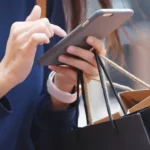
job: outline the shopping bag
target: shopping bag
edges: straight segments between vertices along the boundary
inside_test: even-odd
[[[125,109],[116,92],[111,81],[103,64],[103,63],[96,53],[95,52],[95,56],[97,61],[99,71],[100,79],[102,86],[104,96],[107,109],[109,116],[110,121],[94,125],[90,125],[89,122],[90,117],[89,116],[88,107],[88,103],[86,103],[86,99],[84,99],[84,101],[85,105],[84,105],[86,112],[88,126],[81,128],[76,127],[70,131],[64,133],[54,134],[48,139],[50,139],[49,143],[46,143],[47,145],[50,144],[53,150],[101,150],[149,150],[150,148],[150,141],[149,136],[150,132],[149,128],[150,124],[150,109],[149,107],[131,114],[127,115],[126,109]],[[124,114],[124,116],[118,119],[114,120],[113,120],[110,109],[110,106],[107,93],[102,75],[102,70],[103,70],[110,83],[112,89],[118,102],[119,103]],[[84,82],[82,77],[80,75],[80,80],[78,80],[78,84],[81,83],[83,91],[83,98],[86,98],[84,88]],[[79,100],[78,98],[78,102],[79,104]]]
[[[128,113],[132,113],[145,108],[150,106],[150,90],[139,90],[135,91],[130,91],[122,92],[119,94],[122,101],[124,105],[128,111]]]
[[[128,77],[132,80],[140,84],[141,84],[147,88],[147,89],[138,90],[134,90],[126,86],[121,85],[114,83],[112,84],[116,87],[123,90],[127,90],[119,93],[120,100],[121,100],[125,107],[125,110],[126,108],[128,114],[135,112],[148,107],[150,106],[150,85],[149,85],[143,81],[136,77],[132,74],[128,72],[107,58],[105,57],[103,57],[107,63]],[[116,119],[120,118],[123,114],[121,110],[120,110],[111,115]],[[102,118],[100,119],[93,123],[96,124],[108,121],[109,119],[108,115],[107,117]],[[95,80],[98,81],[100,80]]]

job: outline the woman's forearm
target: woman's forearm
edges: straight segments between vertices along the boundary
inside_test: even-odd
[[[14,83],[15,83],[13,80],[13,79],[10,74],[8,74],[4,73],[4,71],[2,67],[1,68],[1,63],[0,65],[0,98],[1,98],[11,90],[15,85]]]
[[[11,83],[10,85],[9,80],[7,80],[7,78],[3,76],[0,75],[0,98],[1,98],[14,87],[12,85],[11,87]]]

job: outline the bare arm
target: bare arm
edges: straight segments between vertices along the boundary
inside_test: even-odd
[[[0,64],[0,98],[1,98],[5,95],[15,86],[16,86],[16,85],[12,76],[10,76],[12,75],[8,73],[5,68],[2,62]]]
[[[1,98],[8,92],[13,88],[13,84],[11,82],[10,78],[4,75],[2,74],[4,73],[0,73],[0,98]],[[0,71],[1,71],[1,70],[0,69]]]

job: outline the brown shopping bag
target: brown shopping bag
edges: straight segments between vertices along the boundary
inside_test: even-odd
[[[119,93],[120,97],[121,100],[125,107],[127,111],[127,114],[133,113],[137,111],[141,110],[150,106],[150,90],[136,90],[138,91],[134,90],[136,91],[128,91]],[[113,119],[117,119],[123,116],[123,114],[121,110],[117,112],[113,114],[112,113]],[[105,122],[109,120],[109,117],[104,117],[106,118],[103,118],[93,123],[95,124]]]
[[[119,94],[122,101],[125,107],[128,111],[128,114],[132,113],[145,108],[150,106],[150,90],[140,90],[138,91],[134,91],[130,92],[126,91],[128,92],[123,92]]]
[[[139,83],[145,86],[148,89],[142,90],[134,90],[128,87],[114,83],[113,83],[115,87],[119,88],[120,89],[126,90],[125,92],[121,92],[120,91],[119,96],[126,109],[128,114],[133,113],[148,107],[150,106],[150,85],[149,85],[136,77],[125,70],[107,58],[103,57],[104,60],[109,64],[127,76],[134,81]],[[113,119],[117,119],[123,116],[123,114],[121,110],[117,112],[113,114],[112,113]],[[96,124],[108,121],[109,119],[109,117],[105,117],[93,123]]]

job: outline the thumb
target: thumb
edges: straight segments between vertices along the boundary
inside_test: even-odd
[[[29,16],[27,17],[26,21],[35,21],[39,19],[40,19],[41,15],[41,7],[37,5],[33,8],[33,9]]]

